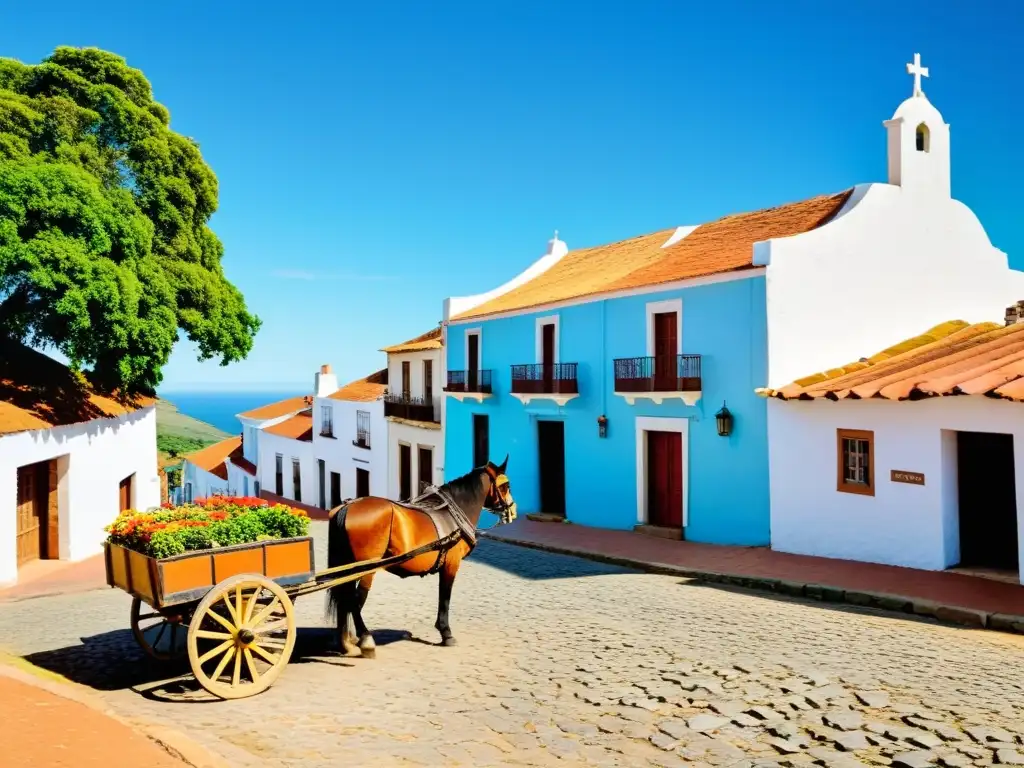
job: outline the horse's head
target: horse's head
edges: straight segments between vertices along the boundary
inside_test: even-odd
[[[486,509],[499,516],[501,524],[508,524],[516,518],[516,504],[512,496],[510,488],[510,481],[505,473],[508,460],[508,454],[503,463],[499,466],[489,461],[485,467],[490,481],[490,486],[483,505]]]

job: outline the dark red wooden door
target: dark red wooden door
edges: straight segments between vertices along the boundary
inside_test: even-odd
[[[489,417],[485,414],[473,414],[473,421],[474,469],[486,465],[489,459]]]
[[[553,392],[554,369],[555,359],[555,325],[550,323],[542,326],[542,366],[543,372],[544,392]]]
[[[418,452],[418,476],[419,480],[418,487],[418,493],[424,492],[427,487],[433,485],[433,466],[432,449],[427,447],[419,447]]]
[[[370,496],[370,476],[369,471],[361,468],[356,468],[356,498],[364,498]]]
[[[132,484],[133,476],[129,476],[120,481],[119,486],[119,511],[125,511],[131,508],[132,490]]]
[[[403,361],[401,365],[402,387],[402,394],[403,400],[409,400],[411,395],[411,390],[410,361]]]
[[[400,496],[399,501],[408,501],[411,497],[411,487],[412,483],[411,470],[411,447],[407,445],[399,445]]]
[[[677,391],[677,371],[678,349],[677,312],[655,313],[654,320],[654,391]]]
[[[468,391],[475,392],[478,384],[479,356],[479,336],[475,333],[467,336],[467,377]]]
[[[672,528],[682,528],[682,437],[680,433],[652,431],[648,433],[647,479],[648,521],[650,525]]]
[[[562,517],[566,515],[565,441],[564,432],[564,422],[558,421],[538,420],[538,445],[541,512]]]

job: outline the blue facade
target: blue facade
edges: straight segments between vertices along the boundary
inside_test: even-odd
[[[638,522],[637,417],[687,418],[686,453],[688,476],[682,485],[688,511],[684,537],[691,541],[744,545],[769,544],[769,493],[766,401],[753,393],[767,381],[767,342],[764,276],[757,276],[658,293],[609,299],[530,314],[449,325],[446,345],[448,370],[464,370],[466,329],[480,329],[480,368],[492,370],[494,395],[480,403],[448,397],[446,420],[446,480],[471,470],[473,462],[473,413],[488,414],[490,458],[499,462],[509,453],[508,473],[521,514],[539,510],[540,503],[538,420],[563,420],[565,440],[565,503],[567,519],[577,524],[629,530]],[[647,355],[647,304],[675,299],[682,300],[682,353],[701,355],[702,397],[693,407],[672,399],[658,404],[638,398],[633,405],[614,393],[614,359]],[[511,395],[511,365],[537,362],[536,318],[558,315],[558,361],[578,363],[579,396],[562,406],[549,400],[535,400],[525,405]],[[730,437],[717,434],[715,415],[725,401],[735,420]],[[599,437],[598,416],[607,416],[607,437]]]

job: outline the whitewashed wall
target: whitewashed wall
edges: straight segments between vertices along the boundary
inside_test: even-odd
[[[59,553],[61,559],[78,560],[100,553],[106,535],[104,529],[119,513],[119,482],[134,474],[132,507],[143,510],[160,505],[160,490],[157,465],[155,408],[148,407],[114,419],[100,419],[81,424],[44,430],[36,430],[0,436],[0,583],[12,583],[17,579],[16,546],[17,467],[57,458],[58,480]]]
[[[403,443],[410,446],[412,454],[411,462],[412,494],[417,495],[419,472],[418,446],[429,447],[433,450],[432,483],[439,484],[443,482],[444,452],[444,432],[443,427],[445,396],[443,389],[448,379],[442,349],[388,354],[389,392],[399,394],[402,390],[402,362],[410,362],[410,393],[413,398],[425,397],[424,360],[432,360],[432,399],[435,410],[435,417],[441,421],[441,428],[423,428],[391,420],[387,422],[387,435],[388,469],[387,494],[389,498],[398,499],[400,495],[400,478],[399,445]]]
[[[948,320],[1001,321],[1006,307],[1024,298],[1024,273],[1009,269],[1006,254],[993,246],[977,216],[964,204],[950,196],[950,150],[948,125],[926,98],[907,98],[885,124],[889,157],[889,183],[859,185],[837,219],[808,233],[754,244],[754,263],[767,266],[766,282],[769,353],[769,387],[778,388],[798,378],[869,355]],[[933,133],[929,152],[916,151],[915,130],[923,122]]]
[[[230,479],[226,480],[198,466],[186,459],[183,463],[183,492],[185,500],[193,500],[201,498],[207,498],[214,495],[238,494]]]
[[[357,402],[317,397],[314,403],[313,453],[315,458],[325,460],[325,493],[330,504],[330,472],[341,474],[342,498],[351,498],[356,496],[356,468],[368,470],[370,474],[370,495],[387,497],[388,444],[387,425],[383,413],[383,401]],[[370,449],[365,449],[354,445],[357,432],[357,411],[367,411],[370,415]],[[322,405],[329,405],[333,410],[333,427],[335,438],[321,436]],[[316,504],[319,497],[315,497],[311,504]]]
[[[410,393],[412,397],[419,398],[424,397],[425,390],[424,371],[424,360],[432,360],[432,388],[435,405],[443,394],[443,388],[446,383],[446,373],[441,370],[442,360],[440,348],[413,352],[393,353],[388,354],[388,391],[393,394],[402,394],[402,362],[408,362],[410,367]]]
[[[1024,404],[979,397],[961,396],[902,403],[883,400],[838,401],[769,401],[768,406],[772,548],[780,551],[938,570],[959,562],[959,529],[956,472],[956,442],[950,431],[994,432],[1014,435],[1020,569],[1024,574]],[[861,429],[874,431],[875,496],[837,492],[837,429]],[[890,482],[892,469],[924,473],[924,486]]]
[[[432,449],[431,483],[437,485],[444,483],[444,429],[430,429],[412,426],[402,422],[388,421],[389,476],[388,485],[388,497],[396,500],[400,498],[400,475],[399,446],[404,443],[411,447],[411,487],[413,496],[418,495],[418,481],[420,476],[418,447],[428,447]]]
[[[299,459],[301,475],[301,503],[315,506],[317,502],[318,486],[316,464],[313,457],[313,443],[279,436],[260,430],[258,437],[260,462],[257,468],[262,490],[276,494],[276,453],[283,456],[282,474],[283,484],[283,497],[295,501],[292,464],[294,458]]]

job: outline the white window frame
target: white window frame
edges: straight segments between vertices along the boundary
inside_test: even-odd
[[[678,432],[681,436],[682,520],[684,530],[688,525],[688,506],[689,484],[688,461],[688,434],[689,420],[685,418],[647,417],[636,417],[636,473],[637,523],[641,525],[648,524],[647,513],[648,487],[647,489],[648,449],[647,431]]]
[[[538,365],[543,362],[543,327],[546,325],[554,325],[554,355],[553,364],[557,365],[560,361],[560,316],[556,314],[536,318],[535,323],[535,361]]]
[[[675,312],[677,319],[677,355],[683,354],[682,299],[676,298],[662,301],[650,302],[646,304],[646,357],[653,357],[655,353],[655,314]]]

